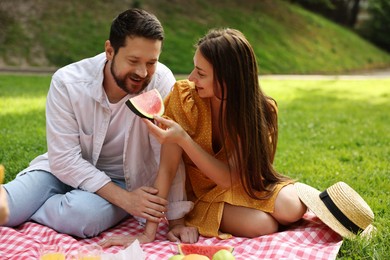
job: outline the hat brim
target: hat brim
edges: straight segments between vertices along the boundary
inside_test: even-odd
[[[319,195],[321,192],[314,188],[308,185],[302,183],[296,182],[294,186],[299,197],[304,204],[323,222],[334,231],[343,237],[350,238],[355,238],[357,235],[350,231],[346,228],[333,216],[325,205],[321,200]],[[370,232],[365,232],[370,230],[374,230],[373,226],[370,224],[362,234],[369,235]]]

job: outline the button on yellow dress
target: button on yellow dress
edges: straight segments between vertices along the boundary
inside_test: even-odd
[[[194,202],[194,207],[192,211],[187,214],[185,219],[187,225],[197,227],[201,235],[207,237],[212,237],[229,238],[230,234],[221,234],[219,230],[225,202],[234,205],[257,209],[268,213],[273,212],[275,200],[280,189],[289,183],[276,184],[273,195],[266,199],[257,200],[250,197],[245,191],[240,182],[228,189],[222,189],[198,169],[198,168],[184,152],[183,157],[186,169],[186,186],[188,199]],[[194,83],[187,80],[181,80],[176,83],[171,92],[165,100],[165,116],[170,118],[180,124],[185,131],[189,134],[194,141],[200,145],[203,149],[216,158],[222,161],[227,161],[224,150],[214,153],[212,146],[212,127],[209,100],[200,98],[195,89]],[[257,192],[257,196],[265,196],[268,192]]]

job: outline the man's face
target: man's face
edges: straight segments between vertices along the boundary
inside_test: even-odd
[[[132,37],[134,38],[127,37],[125,46],[120,48],[116,54],[112,57],[111,71],[112,75],[118,86],[128,94],[137,94],[146,88],[155,72],[161,49],[162,42],[158,40],[152,40],[141,37]]]

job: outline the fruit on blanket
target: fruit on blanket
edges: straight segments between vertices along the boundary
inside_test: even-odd
[[[220,250],[224,249],[228,251],[228,252],[232,252],[233,251],[233,247],[228,246],[208,245],[185,244],[184,244],[178,244],[178,247],[179,253],[183,255],[198,254],[206,256],[210,259],[212,259],[213,255]]]
[[[212,260],[235,260],[235,258],[231,252],[225,249],[222,249],[220,250],[213,255]]]
[[[40,258],[40,260],[65,260],[65,254],[63,253],[47,253],[49,254],[42,255]]]
[[[147,118],[152,120],[154,115],[162,116],[164,112],[164,104],[161,95],[157,89],[152,89],[152,90],[145,92],[130,99],[126,101],[126,105],[137,115],[143,118]]]
[[[171,256],[168,260],[181,260],[186,256],[182,255],[175,255]]]
[[[185,257],[181,259],[183,260],[210,260],[210,258],[204,255],[196,254],[190,254],[185,256],[183,256]]]

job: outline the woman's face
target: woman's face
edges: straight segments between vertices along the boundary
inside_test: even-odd
[[[188,78],[189,80],[194,82],[198,93],[201,98],[210,98],[215,97],[214,90],[214,83],[213,68],[211,64],[207,61],[198,49],[197,49],[194,56],[194,68]]]

